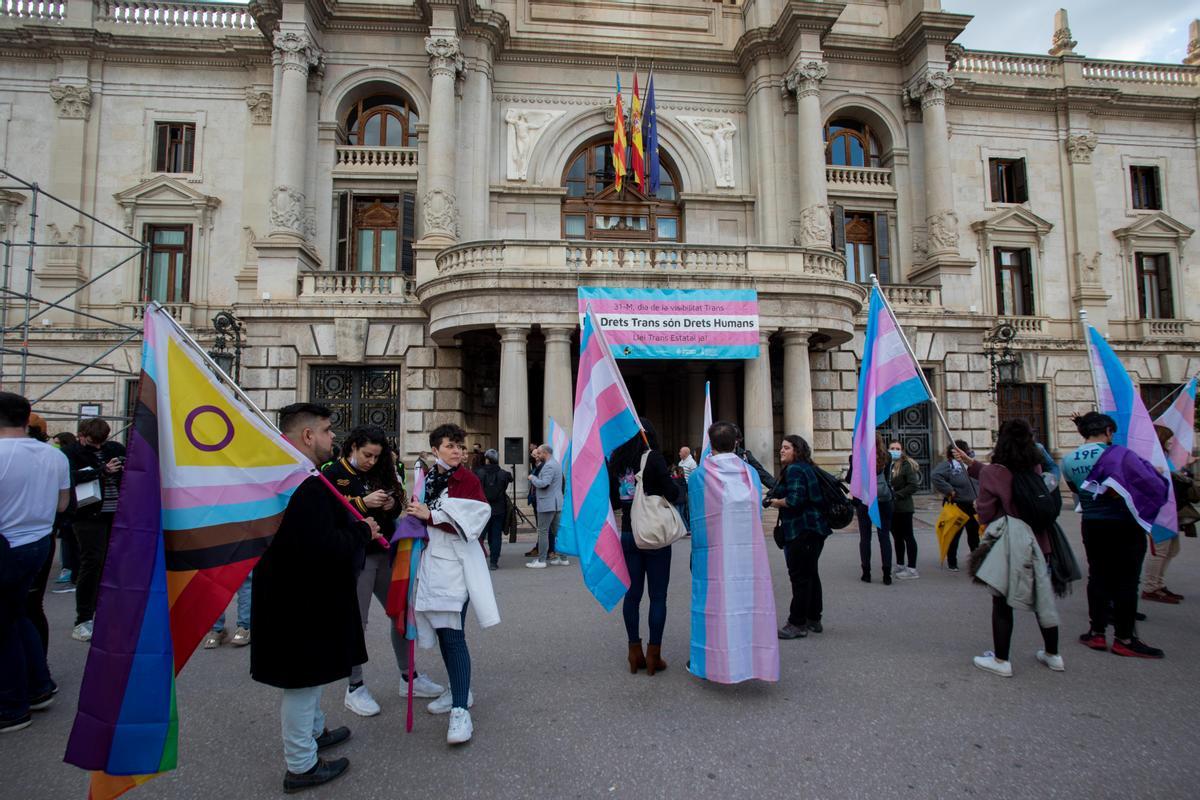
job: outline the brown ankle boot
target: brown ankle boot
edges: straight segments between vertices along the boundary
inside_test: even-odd
[[[628,658],[631,674],[635,674],[639,669],[647,668],[647,662],[643,653],[641,641],[628,644]]]
[[[646,670],[648,675],[654,675],[657,671],[661,671],[667,669],[667,663],[660,658],[661,645],[657,645],[649,644],[646,649]]]

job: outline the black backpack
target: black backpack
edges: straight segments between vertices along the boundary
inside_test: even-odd
[[[1060,488],[1049,489],[1041,475],[1029,469],[1012,473],[1012,494],[1018,517],[1036,531],[1047,531],[1053,526],[1061,511],[1063,503]]]
[[[506,498],[505,491],[507,482],[505,479],[506,473],[500,469],[495,469],[491,470],[483,470],[484,474],[483,479],[481,482],[485,497],[490,504],[497,503]]]
[[[846,487],[833,475],[817,467],[814,467],[821,488],[824,514],[831,530],[843,528],[850,524],[854,518],[854,510]]]

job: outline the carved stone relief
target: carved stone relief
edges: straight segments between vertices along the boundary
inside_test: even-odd
[[[272,113],[272,95],[268,92],[260,92],[248,87],[246,93],[246,103],[251,115],[251,123],[257,125],[270,124]]]
[[[735,186],[733,163],[733,139],[738,129],[732,119],[684,116],[677,118],[698,137],[704,148],[716,177],[716,186],[721,187],[731,187]]]
[[[303,213],[304,193],[294,187],[280,185],[273,190],[270,212],[272,227],[285,229],[303,235],[304,231],[304,217]]]
[[[959,242],[958,221],[958,214],[952,210],[944,210],[927,218],[928,238],[928,247],[930,252],[957,251]]]
[[[825,204],[817,204],[802,209],[799,221],[799,244],[805,247],[829,247],[831,240],[832,231],[829,206]]]
[[[1090,164],[1093,152],[1098,144],[1098,137],[1092,133],[1085,134],[1073,134],[1068,136],[1065,143],[1070,162],[1080,164]]]
[[[438,235],[456,239],[458,234],[456,200],[452,193],[439,189],[433,189],[425,193],[422,201],[424,225],[424,232],[425,236]]]
[[[49,87],[49,92],[58,108],[58,117],[64,119],[78,119],[87,120],[90,115],[90,107],[92,99],[92,93],[89,87],[85,85],[64,84],[56,80]]]
[[[524,181],[527,177],[530,155],[545,131],[553,121],[564,115],[565,111],[553,111],[522,109],[509,109],[504,118],[507,126],[507,178],[511,180]]]

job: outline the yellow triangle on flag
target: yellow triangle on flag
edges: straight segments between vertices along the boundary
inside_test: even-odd
[[[175,461],[178,466],[216,467],[231,466],[242,468],[283,466],[297,463],[295,457],[273,438],[266,435],[232,402],[223,389],[190,358],[171,337],[167,337],[167,377],[166,386],[171,414]],[[159,386],[160,404],[164,387]]]

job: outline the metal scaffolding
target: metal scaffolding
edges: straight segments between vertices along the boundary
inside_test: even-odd
[[[5,231],[0,246],[0,387],[28,396],[30,360],[76,368],[37,396],[28,398],[35,407],[76,378],[88,371],[99,371],[136,378],[138,373],[105,363],[106,357],[139,339],[142,328],[68,306],[67,302],[91,285],[131,263],[144,270],[149,267],[145,254],[149,246],[101,219],[6,170],[0,168],[0,223]],[[84,281],[58,298],[35,296],[34,276],[39,268],[39,255],[52,248],[60,252],[93,251],[91,274]],[[117,340],[93,358],[79,360],[63,357],[42,346],[49,337],[31,335],[32,323],[53,308],[94,324],[85,327],[53,328],[54,334],[77,337],[81,344],[99,335],[106,343]],[[44,217],[59,217],[58,211],[73,214],[94,224],[91,242],[39,240],[39,220]],[[50,419],[77,419],[77,414],[38,409],[39,414]],[[96,234],[102,230],[116,235],[115,243],[98,243]],[[96,266],[95,253],[111,253],[116,261]],[[112,413],[99,416],[127,424],[128,416]],[[18,227],[18,208],[29,222]],[[27,236],[21,241],[17,237],[27,229]],[[13,285],[23,284],[23,291]],[[16,361],[17,370],[9,368]]]

